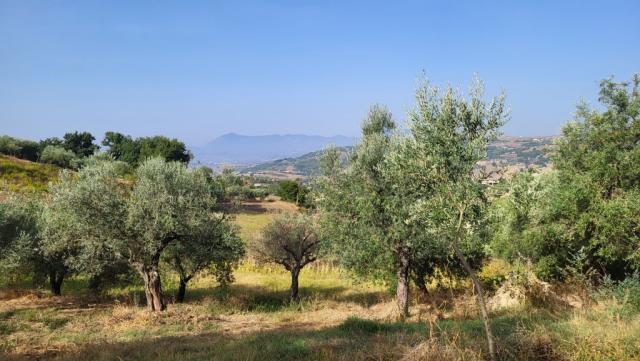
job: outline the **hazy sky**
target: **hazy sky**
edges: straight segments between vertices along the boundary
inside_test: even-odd
[[[180,138],[196,146],[229,131],[250,135],[284,133],[356,135],[363,116],[372,102],[387,104],[398,120],[403,120],[412,103],[416,80],[424,69],[432,82],[465,88],[475,72],[485,81],[489,95],[505,89],[513,115],[504,132],[515,135],[545,135],[558,133],[561,124],[570,119],[579,99],[596,102],[598,80],[613,74],[622,81],[640,70],[640,1],[464,1],[262,1],[60,1],[0,0],[0,133],[35,139],[60,135],[69,130],[91,130],[100,140],[105,130],[115,130],[138,136],[160,134]]]

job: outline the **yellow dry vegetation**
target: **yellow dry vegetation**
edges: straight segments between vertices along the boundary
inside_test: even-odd
[[[88,293],[85,279],[72,279],[65,283],[62,297],[53,297],[43,291],[0,291],[0,359],[13,360],[31,359],[48,360],[290,360],[481,360],[486,359],[484,335],[470,286],[465,280],[441,280],[439,287],[432,287],[429,299],[418,298],[411,308],[411,317],[404,322],[396,322],[396,309],[392,294],[387,286],[355,281],[341,270],[326,264],[312,264],[300,274],[301,303],[288,304],[289,273],[277,266],[267,266],[245,261],[235,272],[235,282],[226,288],[219,287],[212,276],[204,274],[190,281],[185,304],[170,303],[166,312],[148,313],[143,306],[144,294],[140,285],[113,288],[100,295]],[[582,308],[558,309],[528,304],[492,312],[493,324],[500,360],[640,360],[640,315],[629,307],[627,300],[615,298],[592,303]],[[247,238],[258,232],[276,210],[296,211],[292,204],[275,200],[270,202],[250,202],[243,204],[236,220]],[[501,279],[505,266],[494,262],[481,273],[488,280]],[[177,277],[167,272],[163,277],[163,287],[170,300],[177,289]]]
[[[60,172],[60,168],[52,165],[32,162],[4,155],[0,155],[0,191],[21,192],[36,192],[46,190],[49,182],[55,180]]]

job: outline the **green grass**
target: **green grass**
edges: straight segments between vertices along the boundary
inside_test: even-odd
[[[240,236],[245,240],[251,240],[255,239],[259,236],[261,231],[270,221],[273,217],[273,213],[259,213],[249,214],[243,213],[235,216],[235,222],[240,228]]]
[[[60,170],[59,168],[52,165],[31,162],[6,156],[0,155],[0,191],[25,192],[36,192],[45,191],[49,182],[56,179]]]

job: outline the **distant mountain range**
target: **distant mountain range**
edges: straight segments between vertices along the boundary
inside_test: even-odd
[[[331,137],[289,134],[281,135],[249,136],[230,133],[221,136],[202,147],[191,147],[194,157],[194,163],[199,163],[204,165],[215,166],[223,164],[238,165],[244,165],[261,163],[289,157],[298,157],[305,154],[323,149],[330,144],[340,147],[350,146],[354,144],[355,138],[343,136],[335,136]]]
[[[515,170],[537,167],[544,168],[550,164],[550,156],[549,152],[553,146],[554,136],[533,137],[523,137],[505,136],[492,143],[488,150],[488,159],[480,163],[488,171],[500,168],[507,168]],[[236,168],[242,173],[278,179],[289,178],[306,178],[320,173],[319,160],[324,151],[318,150],[297,157],[289,157],[259,164]],[[352,147],[348,146],[338,148],[341,153],[341,158],[346,160]]]

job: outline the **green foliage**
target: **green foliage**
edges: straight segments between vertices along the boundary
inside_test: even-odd
[[[260,237],[251,244],[255,256],[259,261],[275,263],[281,265],[291,273],[290,301],[297,304],[300,300],[298,292],[299,288],[298,278],[301,271],[305,266],[317,260],[321,243],[315,217],[309,214],[293,212],[285,212],[274,217],[272,221],[265,226]]]
[[[307,204],[307,199],[308,189],[302,184],[298,181],[288,180],[283,180],[278,183],[278,187],[276,191],[276,195],[287,201],[292,202],[296,204],[301,206]]]
[[[38,230],[38,226],[37,217],[40,209],[38,202],[33,201],[28,197],[17,195],[12,195],[0,201],[0,258],[4,259],[3,266],[6,267],[12,262],[7,262],[7,258],[18,241],[22,238],[32,238],[37,236]]]
[[[64,147],[64,142],[60,138],[54,137],[50,137],[39,141],[40,152],[41,151],[49,145],[54,146]]]
[[[72,150],[68,150],[61,146],[57,146],[47,145],[43,150],[40,156],[39,161],[43,163],[52,164],[64,168],[75,168],[72,166],[79,164],[76,162],[77,156]]]
[[[35,161],[38,159],[38,155],[40,148],[38,143],[33,141],[15,138],[3,134],[0,138],[0,154],[8,155],[27,160],[31,161]]]
[[[280,264],[290,271],[295,268],[301,268],[317,259],[320,246],[320,240],[318,236],[317,222],[312,215],[302,213],[288,212],[283,212],[275,217],[272,221],[265,226],[262,232],[262,236],[255,240],[252,246],[255,256],[264,261]]]
[[[94,138],[89,132],[74,132],[72,133],[66,133],[63,140],[56,138],[48,138],[37,142],[19,139],[7,136],[0,136],[0,154],[10,155],[18,158],[27,160],[53,164],[67,168],[78,168],[81,164],[75,159],[88,157],[92,155],[98,150],[98,146],[93,143]]]
[[[214,175],[210,168],[202,167],[201,169],[207,173],[207,176],[213,196],[219,201],[229,202],[233,203],[245,200],[253,200],[267,197],[270,193],[269,189],[265,188],[254,188],[255,181],[254,177],[238,175],[231,168],[226,168],[219,174]]]
[[[161,136],[155,136],[153,137],[149,137],[139,138],[138,141],[140,145],[140,155],[139,160],[145,160],[154,157],[161,157],[168,161],[178,161],[183,163],[187,163],[192,159],[192,155],[187,149],[184,143],[176,139],[171,139]]]
[[[177,161],[187,163],[192,159],[192,155],[187,149],[184,143],[176,139],[171,139],[162,136],[144,137],[133,139],[132,137],[115,132],[106,132],[102,145],[108,147],[107,152],[113,159],[126,162],[131,165],[136,166],[146,160],[155,157],[160,157],[167,161]]]
[[[396,128],[390,113],[383,107],[373,106],[362,125],[363,135],[361,143],[355,146],[348,160],[346,168],[342,168],[338,150],[329,148],[320,162],[323,175],[315,186],[315,200],[320,211],[320,222],[323,238],[328,240],[331,251],[341,265],[358,276],[376,280],[391,281],[394,275],[397,252],[407,242],[411,242],[413,238],[408,236],[407,228],[402,219],[400,202],[389,202],[394,194],[388,179],[381,168],[384,158],[390,148],[390,132]]]
[[[593,295],[596,300],[603,301],[614,298],[628,308],[627,312],[634,314],[640,312],[640,273],[636,272],[620,281],[613,281],[610,277],[606,276],[603,280],[602,284],[597,289],[593,290]]]
[[[438,267],[460,272],[461,267],[450,246],[454,237],[458,211],[457,207],[462,204],[465,209],[465,232],[462,242],[462,250],[473,265],[478,265],[483,256],[481,242],[485,237],[482,229],[484,200],[482,187],[473,172],[476,163],[485,157],[488,144],[495,137],[497,128],[504,122],[503,99],[497,99],[490,106],[481,101],[481,88],[474,88],[469,103],[449,89],[441,97],[435,88],[426,85],[417,91],[417,107],[409,119],[410,133],[390,134],[395,127],[388,112],[378,107],[373,108],[363,126],[363,140],[354,149],[346,169],[341,169],[338,152],[328,151],[321,164],[325,178],[320,181],[318,200],[323,215],[322,224],[327,238],[332,240],[340,261],[343,265],[359,274],[387,280],[391,278],[398,252],[410,255],[413,273],[418,277],[430,276]]]
[[[0,269],[15,276],[29,275],[34,281],[40,280],[45,276],[58,273],[66,274],[67,270],[64,264],[65,255],[48,252],[47,248],[49,239],[43,237],[42,230],[46,224],[47,220],[44,214],[45,203],[39,198],[16,194],[12,195],[0,202],[0,261]]]
[[[80,158],[84,158],[88,157],[92,155],[97,151],[99,147],[93,143],[95,137],[91,133],[87,132],[79,132],[69,132],[64,135],[62,144],[64,148],[72,152]]]
[[[206,226],[200,229],[200,233],[190,238],[176,242],[169,246],[162,256],[165,261],[177,272],[183,282],[187,282],[198,273],[206,269],[211,270],[220,285],[227,285],[233,281],[233,270],[245,254],[244,245],[238,234],[237,228],[229,222],[223,214],[212,214],[210,220]]]
[[[150,309],[163,310],[159,271],[159,261],[167,247],[179,244],[188,252],[209,252],[217,237],[216,219],[211,217],[216,202],[212,197],[204,172],[190,169],[180,162],[167,162],[160,158],[152,158],[141,164],[136,170],[133,185],[121,180],[119,172],[120,166],[115,162],[95,162],[83,168],[75,175],[65,171],[58,184],[52,186],[50,204],[47,215],[51,220],[45,231],[52,242],[51,251],[67,252],[67,266],[92,274],[98,274],[115,260],[124,260],[144,278]],[[187,256],[191,260],[204,255],[191,254]],[[227,230],[224,240],[233,239]],[[174,254],[183,255],[177,248]]]
[[[494,226],[493,251],[512,260],[522,257],[532,260],[538,276],[547,279],[560,279],[565,277],[573,259],[580,253],[584,259],[577,273],[586,273],[596,270],[620,279],[640,266],[640,167],[640,145],[637,141],[640,127],[640,98],[638,91],[640,76],[635,76],[632,85],[605,80],[601,83],[600,100],[607,108],[602,112],[590,109],[585,105],[579,105],[576,120],[563,127],[563,136],[558,142],[554,162],[555,171],[543,175],[521,174],[509,181],[508,191],[493,204]]]

